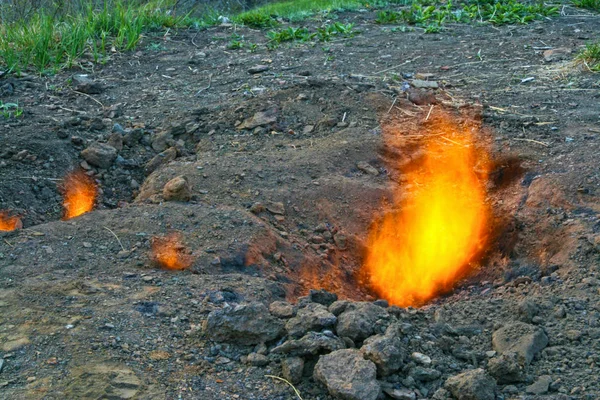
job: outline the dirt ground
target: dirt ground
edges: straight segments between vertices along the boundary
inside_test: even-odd
[[[477,273],[460,283],[455,291],[405,315],[423,333],[443,314],[450,325],[479,327],[479,333],[461,335],[475,352],[489,352],[491,332],[514,318],[524,301],[535,303],[536,323],[545,329],[551,343],[529,370],[529,381],[499,392],[499,398],[599,398],[600,273],[600,77],[572,64],[573,55],[588,41],[600,39],[600,17],[566,6],[561,16],[527,25],[497,27],[450,25],[440,34],[392,31],[392,26],[375,25],[373,12],[343,13],[338,20],[356,23],[357,36],[324,43],[292,43],[267,51],[264,32],[225,25],[200,32],[172,31],[146,35],[136,53],[116,54],[104,65],[81,64],[83,69],[50,76],[1,77],[4,103],[17,102],[24,111],[22,118],[0,120],[0,208],[23,216],[23,228],[0,235],[0,399],[138,398],[143,399],[294,399],[290,386],[264,375],[281,373],[277,361],[260,368],[242,363],[239,356],[252,350],[212,342],[201,328],[208,314],[225,303],[294,301],[312,289],[324,288],[350,300],[376,300],[358,277],[369,226],[385,209],[395,186],[404,184],[397,160],[413,156],[409,149],[386,144],[385,135],[427,131],[427,119],[444,109],[459,121],[476,119],[491,142],[495,165],[488,198],[496,216],[496,237]],[[95,212],[62,222],[60,183],[66,172],[83,166],[102,189]],[[179,230],[194,262],[187,271],[168,271],[156,267],[149,257],[151,237]],[[126,141],[110,168],[100,169],[85,162],[80,153],[94,141],[108,142],[113,130]],[[162,198],[165,182],[184,174],[193,191],[190,202],[167,202]],[[304,399],[330,399],[324,388],[308,378],[297,386]],[[525,387],[543,374],[552,376],[551,394],[527,394]],[[410,101],[401,86],[417,77],[439,84],[428,92],[412,87]],[[260,46],[254,51],[228,49],[233,32]],[[84,94],[72,75],[86,72],[98,89]],[[454,372],[485,362],[459,357]],[[435,96],[434,107],[413,96]],[[426,387],[420,398],[431,398],[435,388]],[[261,64],[263,72],[248,71]]]

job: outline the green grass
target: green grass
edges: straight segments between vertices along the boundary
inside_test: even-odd
[[[0,115],[1,115],[6,119],[8,119],[12,117],[17,118],[19,118],[23,113],[23,108],[19,107],[18,103],[3,103],[0,99]]]
[[[112,52],[131,50],[138,45],[144,32],[158,29],[194,26],[198,28],[207,22],[200,20],[192,19],[188,15],[176,16],[172,11],[173,2],[169,0],[157,0],[141,4],[124,0],[105,1],[103,8],[95,8],[90,0],[86,0],[85,9],[78,13],[61,14],[38,11],[28,18],[0,24],[0,67],[16,73],[31,68],[41,73],[52,73],[64,68],[70,68],[85,58],[96,63],[106,61]]]
[[[573,4],[577,7],[582,8],[584,8],[600,12],[600,0],[573,0]]]
[[[596,43],[591,43],[587,44],[585,48],[576,56],[576,61],[580,63],[585,65],[590,71],[596,72],[600,72],[600,41]]]

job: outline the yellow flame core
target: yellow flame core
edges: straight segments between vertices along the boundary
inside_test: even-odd
[[[152,248],[152,257],[155,263],[166,269],[177,270],[187,269],[192,264],[193,260],[189,254],[186,254],[186,249],[182,242],[182,235],[177,232],[173,232],[165,236],[159,237],[153,237],[151,242]]]
[[[67,175],[63,180],[62,189],[64,198],[63,203],[64,211],[63,220],[68,220],[93,210],[98,190],[96,184],[92,178],[80,170],[75,170]]]
[[[21,220],[19,216],[12,216],[6,211],[0,210],[0,231],[11,231],[16,229],[22,227]]]
[[[489,218],[485,186],[487,175],[487,154],[475,148],[468,133],[457,135],[455,130],[453,135],[431,137],[424,145],[425,157],[405,175],[412,187],[396,195],[396,205],[400,207],[400,211],[387,213],[379,224],[375,225],[369,237],[369,250],[365,264],[371,287],[383,298],[396,305],[403,307],[422,304],[442,292],[446,291],[469,270],[469,264],[480,254],[486,242]],[[442,124],[437,128],[444,128],[447,124]]]

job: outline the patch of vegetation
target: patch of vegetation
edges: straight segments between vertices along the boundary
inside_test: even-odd
[[[0,10],[3,22],[0,26],[0,64],[9,71],[18,73],[31,67],[41,73],[53,73],[63,68],[69,68],[81,62],[83,58],[96,62],[105,62],[113,52],[130,50],[136,47],[142,38],[143,32],[167,28],[193,27],[200,28],[207,25],[206,21],[194,19],[187,15],[178,16],[172,12],[175,0],[155,0],[148,2],[143,2],[120,0],[105,0],[101,8],[95,7],[93,0],[80,0],[79,7],[71,13],[61,13],[42,9],[30,14],[27,18],[18,19],[7,22],[5,6],[0,3]]]
[[[395,11],[389,10],[385,10],[383,11],[379,11],[376,16],[375,23],[380,24],[395,24],[401,21],[402,20],[401,15],[401,14]]]
[[[337,11],[345,11],[354,10],[371,6],[376,6],[378,2],[382,5],[390,2],[384,1],[369,2],[366,0],[289,0],[287,1],[270,3],[247,12],[239,14],[234,20],[235,22],[242,23],[249,26],[259,27],[255,25],[248,25],[248,20],[252,24],[254,20],[258,20],[267,21],[267,19],[274,21],[278,18],[282,18],[294,22],[300,21],[319,13],[329,13]]]
[[[344,24],[339,22],[335,22],[332,24],[326,24],[316,29],[316,32],[311,32],[306,28],[298,28],[290,27],[277,31],[273,30],[266,33],[269,40],[267,47],[273,49],[277,47],[283,42],[293,41],[306,42],[318,38],[319,41],[326,42],[331,40],[335,37],[351,37],[359,32],[354,31],[354,24]]]
[[[244,46],[244,37],[236,33],[231,34],[231,39],[228,45],[229,50],[230,49],[242,49]]]
[[[354,24],[350,23],[346,24],[343,24],[339,22],[335,22],[332,24],[327,24],[317,29],[317,36],[319,40],[324,42],[332,40],[333,37],[338,36],[347,37],[351,37],[358,33],[354,31]]]
[[[261,10],[253,10],[241,14],[235,17],[234,17],[233,21],[240,24],[253,28],[257,28],[257,29],[273,27],[278,25],[277,20],[270,15]]]
[[[584,8],[600,12],[600,0],[573,0],[573,4],[577,7],[582,8]]]
[[[596,43],[588,43],[584,49],[576,56],[576,61],[580,63],[585,65],[590,71],[596,72],[600,72],[600,41]]]
[[[0,114],[6,119],[8,119],[12,117],[17,118],[19,118],[23,113],[23,108],[19,107],[18,103],[4,103],[0,100]]]
[[[267,33],[267,36],[272,44],[279,44],[283,42],[290,41],[299,41],[303,42],[308,41],[312,39],[316,36],[316,33],[310,33],[307,28],[300,28],[288,27],[288,28],[277,31],[272,30]]]

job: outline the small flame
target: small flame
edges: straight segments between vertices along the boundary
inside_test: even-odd
[[[93,179],[81,170],[75,170],[67,175],[62,182],[63,202],[64,211],[63,220],[68,220],[93,210],[98,190],[96,184]]]
[[[435,135],[425,135],[421,148],[425,151],[424,156],[404,166],[403,171],[409,185],[395,192],[395,205],[400,210],[387,213],[379,223],[375,224],[369,238],[369,248],[363,270],[369,278],[372,289],[391,303],[403,307],[422,304],[435,296],[452,288],[453,284],[473,268],[469,265],[480,255],[487,241],[490,212],[486,202],[486,183],[488,171],[488,156],[486,150],[476,147],[471,133],[472,127],[462,128],[453,123],[446,115],[438,116],[431,122]]]
[[[19,216],[11,216],[8,211],[0,210],[0,231],[11,231],[22,227],[22,223]]]
[[[193,259],[190,255],[185,253],[186,249],[182,242],[182,235],[178,232],[172,232],[165,236],[159,237],[153,237],[151,241],[152,253],[152,257],[153,261],[162,267],[173,270],[180,270],[188,268],[192,263]]]

